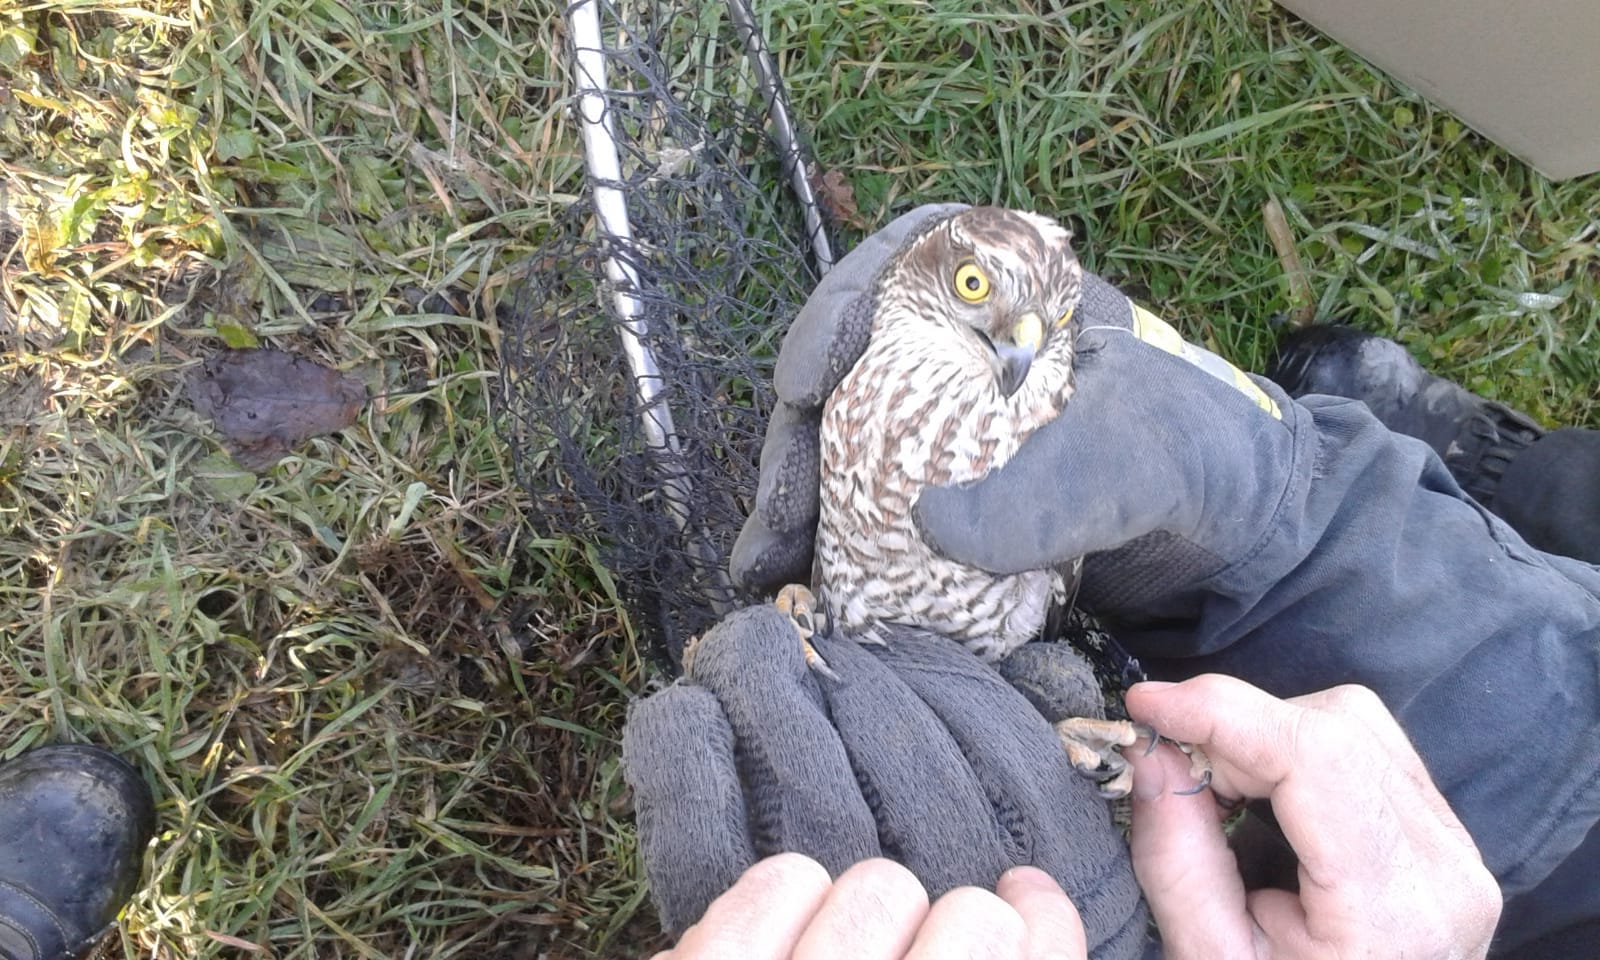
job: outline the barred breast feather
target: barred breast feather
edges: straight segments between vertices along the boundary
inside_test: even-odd
[[[866,351],[827,402],[821,426],[821,511],[817,539],[817,581],[832,624],[846,635],[866,641],[882,640],[875,627],[884,623],[909,624],[952,637],[987,659],[998,658],[1038,634],[1061,579],[1054,571],[1034,571],[998,577],[937,555],[919,538],[911,510],[925,487],[975,481],[1008,461],[1030,434],[1061,412],[1071,393],[1071,345],[1041,353],[1023,386],[1008,398],[996,390],[981,357],[929,336],[912,302],[886,302]]]

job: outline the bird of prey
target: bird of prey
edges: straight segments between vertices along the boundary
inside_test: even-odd
[[[1054,604],[1070,603],[1078,565],[999,576],[940,556],[921,538],[912,509],[924,488],[976,481],[1007,462],[1029,436],[1061,412],[1073,396],[1073,342],[1069,322],[1081,296],[1083,273],[1065,228],[1038,214],[981,206],[932,223],[903,246],[880,273],[868,346],[825,404],[821,425],[821,501],[812,588],[786,587],[777,600],[805,636],[821,621],[833,634],[862,642],[884,642],[886,624],[909,625],[950,637],[986,660],[996,660],[1039,635]],[[1084,718],[1057,725],[1076,768],[1102,783],[1103,794],[1124,795],[1132,783],[1124,761],[1113,749],[1154,733],[1135,724]],[[824,673],[829,669],[808,646],[808,658]]]

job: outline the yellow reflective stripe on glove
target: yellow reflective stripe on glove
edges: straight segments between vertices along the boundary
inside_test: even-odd
[[[1245,394],[1263,410],[1280,421],[1283,415],[1277,404],[1241,370],[1217,355],[1187,341],[1170,325],[1148,310],[1129,300],[1129,304],[1133,319],[1132,330],[1139,339],[1188,362]]]

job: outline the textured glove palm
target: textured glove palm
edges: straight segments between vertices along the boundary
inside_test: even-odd
[[[733,614],[695,645],[684,679],[634,706],[624,733],[624,763],[634,796],[646,873],[665,928],[679,935],[756,859],[783,851],[804,852],[836,874],[867,857],[887,856],[909,867],[933,897],[962,884],[992,888],[1002,872],[1020,863],[1040,866],[1060,882],[1082,914],[1092,956],[1108,960],[1142,955],[1148,922],[1120,833],[1090,783],[1074,772],[1047,720],[1098,708],[1100,694],[1087,667],[1064,645],[1031,645],[992,669],[952,642],[933,635],[904,636],[880,649],[818,638],[821,651],[845,682],[820,681],[806,666],[791,623],[773,607],[754,607]]]

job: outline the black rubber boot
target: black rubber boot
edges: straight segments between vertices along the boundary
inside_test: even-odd
[[[154,807],[148,786],[132,767],[104,750],[82,744],[41,747],[0,765],[0,957],[4,960],[74,960],[86,956],[111,925],[139,884],[144,851],[155,829]]]
[[[1438,453],[1464,490],[1489,509],[1495,509],[1500,482],[1512,460],[1546,433],[1533,419],[1502,404],[1479,397],[1459,385],[1429,373],[1398,343],[1344,326],[1320,325],[1293,332],[1280,345],[1280,353],[1267,375],[1293,397],[1320,394],[1360,400],[1392,431],[1424,440]]]

